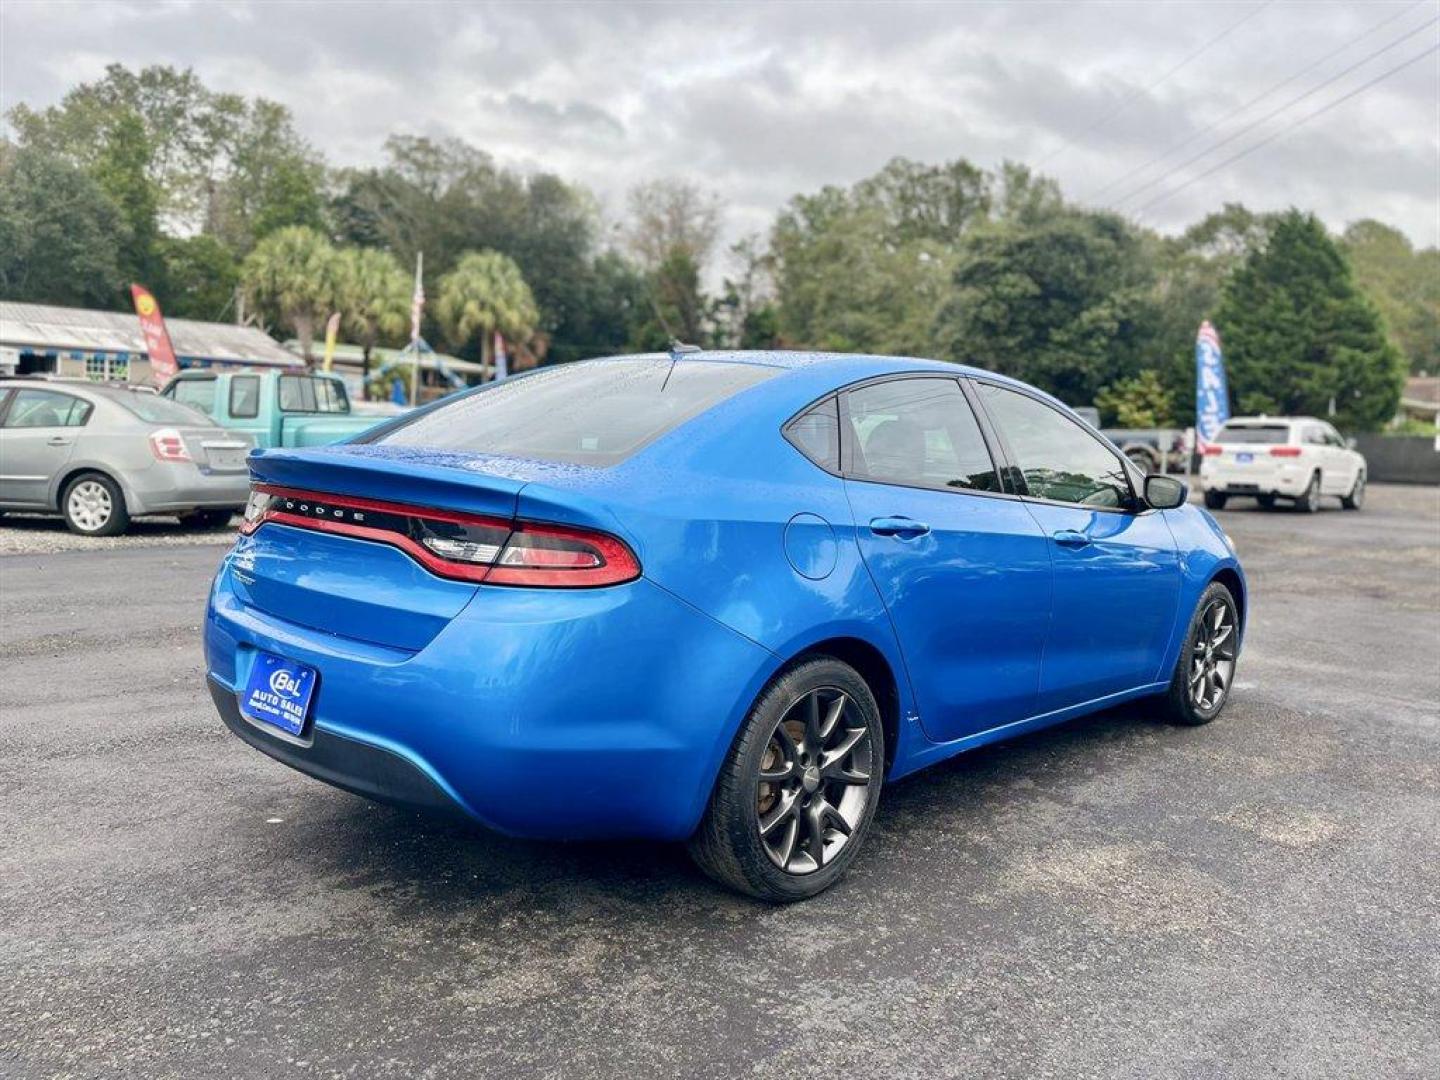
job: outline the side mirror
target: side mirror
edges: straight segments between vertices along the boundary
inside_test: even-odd
[[[1188,485],[1172,477],[1158,474],[1152,474],[1145,476],[1143,490],[1144,500],[1152,509],[1163,510],[1174,509],[1184,505],[1188,497]]]
[[[1356,437],[1346,437],[1344,440],[1345,445],[1348,449],[1355,450],[1358,444]]]

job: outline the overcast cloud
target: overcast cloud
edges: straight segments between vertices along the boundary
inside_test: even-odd
[[[795,192],[855,182],[898,154],[933,163],[962,155],[988,168],[1008,157],[1040,165],[1078,199],[1104,188],[1099,204],[1164,171],[1159,167],[1128,179],[1147,160],[1330,52],[1351,47],[1168,161],[1167,168],[1440,14],[1438,0],[1356,3],[792,3],[767,4],[75,3],[0,0],[0,104],[49,105],[77,82],[98,77],[106,63],[191,65],[211,88],[263,95],[289,105],[302,132],[336,164],[374,163],[387,134],[457,135],[520,169],[546,169],[588,184],[616,214],[629,184],[664,173],[694,178],[726,199],[729,236],[765,230],[776,208]],[[1333,228],[1367,215],[1392,222],[1422,246],[1440,243],[1440,56],[1433,52],[1382,83],[1144,212],[1141,221],[1171,231],[1232,199],[1264,210],[1293,204],[1317,211]],[[1129,210],[1440,42],[1435,24],[1128,205]],[[1162,78],[1203,44],[1234,26],[1229,35],[1167,78]]]

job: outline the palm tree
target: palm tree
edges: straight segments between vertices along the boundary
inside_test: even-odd
[[[334,264],[335,301],[347,332],[362,347],[362,384],[368,391],[372,350],[381,338],[396,339],[405,332],[409,314],[410,284],[406,273],[390,254],[374,248],[349,248],[338,251]]]
[[[333,309],[335,251],[328,240],[318,232],[303,225],[280,229],[266,236],[246,258],[241,268],[241,284],[251,302],[274,315],[295,333],[307,364],[313,362],[312,347],[316,328]]]
[[[539,313],[530,289],[514,260],[498,252],[487,250],[463,255],[453,270],[441,278],[435,312],[450,344],[458,348],[479,333],[483,363],[491,362],[493,337],[496,332],[512,340],[523,341],[531,336],[539,319]]]

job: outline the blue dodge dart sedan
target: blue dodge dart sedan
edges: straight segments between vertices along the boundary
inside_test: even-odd
[[[886,357],[680,350],[552,367],[447,399],[373,429],[342,446],[251,454],[252,489],[240,537],[215,578],[204,631],[210,689],[224,722],[242,741],[300,771],[360,795],[416,807],[452,810],[507,834],[552,838],[642,837],[686,842],[701,868],[726,886],[772,901],[802,900],[833,884],[859,852],[886,783],[971,748],[1144,696],[1179,724],[1202,725],[1221,712],[1232,685],[1248,607],[1245,579],[1228,538],[1174,477],[1141,475],[1109,442],[1054,399],[1013,379],[947,363]]]

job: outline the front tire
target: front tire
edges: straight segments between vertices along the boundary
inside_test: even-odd
[[[1360,510],[1364,504],[1366,484],[1365,472],[1361,471],[1357,473],[1355,482],[1349,494],[1342,497],[1341,501],[1343,509],[1350,510]]]
[[[693,859],[708,876],[731,889],[770,902],[791,902],[812,897],[832,885],[854,860],[873,819],[883,784],[885,755],[884,734],[878,707],[868,685],[854,669],[835,659],[823,657],[805,661],[774,679],[754,704],[723,765],[702,822],[688,845]]]
[[[1195,609],[1169,688],[1164,697],[1166,715],[1172,723],[1184,726],[1199,726],[1210,722],[1222,711],[1232,687],[1238,654],[1240,630],[1235,599],[1226,586],[1213,581],[1202,595]]]
[[[1223,510],[1227,501],[1227,496],[1222,493],[1207,490],[1204,494],[1204,503],[1206,508],[1212,510]]]
[[[59,506],[69,531],[85,536],[113,536],[124,532],[130,521],[123,494],[118,484],[110,478],[98,473],[85,473],[75,478],[64,488]]]

